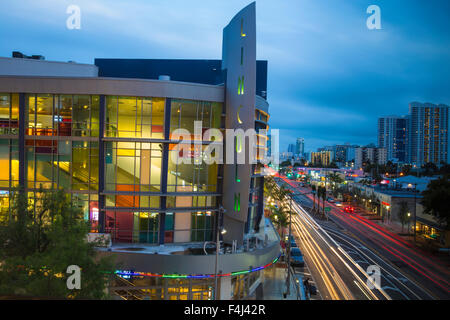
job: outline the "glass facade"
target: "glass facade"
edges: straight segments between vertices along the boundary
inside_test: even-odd
[[[214,288],[214,279],[168,279],[139,276],[134,276],[125,281],[119,277],[116,278],[111,289],[113,294],[119,296],[124,299],[134,299],[136,298],[144,300],[210,300],[213,298]],[[133,290],[133,287],[139,287],[139,290]],[[116,289],[113,287],[120,287],[120,289]],[[125,288],[129,286],[128,290]]]
[[[199,160],[193,158],[196,157],[195,153],[194,146],[190,146],[190,151],[187,155],[185,154],[181,155],[178,147],[174,144],[170,144],[169,151],[168,175],[167,188],[168,192],[217,192],[217,182],[218,164],[213,164],[209,165],[202,161],[203,157],[203,153],[207,147],[202,145],[201,154],[198,156]],[[170,159],[177,157],[172,153],[178,153],[179,158],[188,158],[190,163],[188,164],[182,163],[178,164]]]
[[[106,125],[105,134],[106,137],[136,138],[142,138],[163,139],[165,99],[163,98],[120,97],[108,96],[106,99],[106,116],[105,121]]]
[[[203,133],[210,128],[220,129],[222,104],[213,102],[176,100],[154,97],[106,96],[103,101],[101,95],[23,94],[24,133],[19,136],[19,94],[1,93],[0,98],[0,164],[4,170],[0,170],[0,219],[8,219],[11,191],[19,185],[19,140],[24,142],[23,162],[24,184],[32,204],[41,186],[45,190],[63,189],[71,194],[73,203],[83,211],[85,219],[91,222],[93,231],[98,231],[100,217],[104,215],[104,231],[112,234],[113,241],[157,244],[162,243],[200,241],[211,240],[214,212],[217,208],[218,174],[218,165],[207,165],[203,163],[177,164],[172,162],[170,156],[176,149],[177,143],[170,141],[172,131],[181,127],[194,133],[194,121],[202,121]],[[194,150],[191,146],[191,152],[184,156],[193,158]],[[164,128],[169,128],[170,135],[166,136]],[[201,153],[206,149],[203,145]],[[170,111],[170,117],[165,116]]]
[[[16,135],[18,134],[19,120],[19,98],[18,94],[4,94],[0,93],[0,135],[5,135],[9,134]]]
[[[162,146],[162,144],[154,143],[128,142],[115,142],[107,141],[105,145],[106,186],[106,191],[127,191],[138,192],[142,191],[151,192],[157,192],[161,191]],[[118,206],[126,206],[123,203]],[[132,207],[133,205],[127,205]]]
[[[11,197],[11,190],[16,187],[18,187],[19,181],[19,142],[18,138],[19,120],[19,94],[0,93],[0,179],[0,222],[7,220],[9,216]]]
[[[202,137],[207,129],[214,128],[219,129],[221,120],[222,108],[222,103],[204,102],[185,100],[172,100],[171,105],[171,111],[170,132],[172,136],[174,130],[181,128],[185,129],[192,133],[191,140],[198,139],[198,137],[194,137],[194,122],[199,120],[202,124]]]

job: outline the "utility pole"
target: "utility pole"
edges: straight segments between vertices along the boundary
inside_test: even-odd
[[[416,243],[416,199],[417,183],[414,183],[414,243]]]
[[[218,300],[218,269],[218,263],[220,247],[220,234],[221,230],[220,223],[222,216],[225,211],[225,210],[222,205],[219,208],[218,215],[216,223],[216,249],[215,270],[215,277],[214,296],[214,300]]]
[[[291,251],[290,253],[291,245],[291,241],[292,227],[291,229],[292,223],[292,194],[290,194],[290,200],[289,225],[289,230],[288,243],[288,247],[287,245],[288,251],[287,272],[288,272],[287,277],[286,283],[287,287],[287,295],[291,294],[290,293],[290,263]]]

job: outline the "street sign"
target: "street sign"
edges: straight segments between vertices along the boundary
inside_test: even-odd
[[[329,212],[330,210],[331,212],[331,208],[329,207],[325,207],[325,211]]]

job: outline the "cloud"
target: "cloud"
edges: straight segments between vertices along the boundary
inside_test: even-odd
[[[382,30],[368,30],[366,26],[366,9],[373,0],[343,1],[286,0],[282,1],[257,1],[257,59],[268,59],[268,93],[271,117],[271,127],[282,129],[281,146],[294,143],[297,136],[304,137],[306,146],[313,149],[326,144],[349,142],[364,144],[376,141],[376,117],[393,114],[407,114],[410,101],[425,101],[450,104],[450,87],[448,77],[450,70],[450,21],[448,17],[450,2],[412,0],[405,2],[378,0],[377,5],[381,7]],[[99,0],[1,0],[0,5],[0,30],[1,36],[0,55],[7,56],[14,50],[21,50],[29,54],[43,54],[48,59],[92,63],[95,57],[136,58],[195,58],[216,59],[221,58],[222,30],[239,10],[251,2],[250,0],[218,1],[196,0],[139,0],[121,1]],[[79,5],[82,11],[82,29],[78,31],[67,31],[65,24],[67,18],[66,9],[69,4]]]

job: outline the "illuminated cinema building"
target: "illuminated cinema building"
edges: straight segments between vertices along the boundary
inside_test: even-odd
[[[181,127],[194,133],[194,121],[201,121],[203,129],[268,129],[267,74],[267,61],[256,61],[256,29],[254,2],[238,13],[223,31],[223,60],[96,59],[94,65],[46,61],[41,57],[25,57],[15,52],[12,58],[0,58],[0,220],[8,220],[11,192],[20,185],[32,200],[41,185],[45,191],[65,188],[97,233],[110,235],[113,245],[100,253],[115,255],[124,268],[113,292],[123,298],[152,299],[211,299],[214,295],[216,273],[214,243],[205,246],[210,255],[202,254],[205,242],[215,241],[217,232],[223,227],[226,231],[222,238],[227,253],[219,255],[217,299],[236,299],[251,296],[262,283],[262,269],[272,265],[280,255],[279,240],[263,216],[263,185],[262,164],[175,164],[170,159],[179,141],[172,139],[173,131]],[[259,134],[255,148],[264,150],[267,137]],[[127,290],[126,285],[145,286],[146,290]],[[226,211],[218,220],[221,205]],[[202,141],[203,151],[211,141]]]

